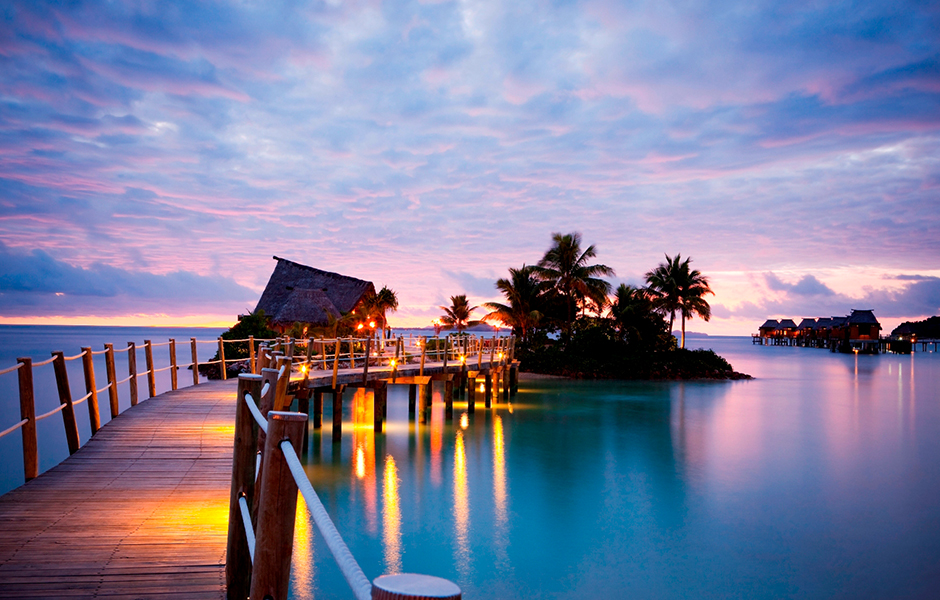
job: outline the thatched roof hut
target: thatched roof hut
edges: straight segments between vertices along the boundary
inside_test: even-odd
[[[284,329],[296,322],[308,323],[314,326],[327,326],[331,317],[337,318],[354,310],[364,297],[375,294],[375,288],[372,282],[321,270],[274,256],[277,264],[259,301],[255,310],[263,310],[270,318],[273,327]]]
[[[815,329],[816,325],[816,320],[811,318],[803,318],[800,323],[798,327],[799,330],[810,330]]]

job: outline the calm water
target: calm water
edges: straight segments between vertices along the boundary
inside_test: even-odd
[[[757,376],[755,381],[676,383],[608,383],[545,380],[524,382],[514,401],[461,420],[466,405],[456,404],[454,423],[446,423],[437,406],[428,426],[408,424],[405,388],[392,388],[387,433],[376,437],[372,431],[370,398],[360,396],[351,404],[342,445],[334,450],[328,434],[310,436],[307,473],[368,577],[399,571],[433,574],[457,581],[468,598],[871,597],[938,597],[940,573],[940,356],[933,354],[866,356],[834,355],[820,349],[752,347],[748,338],[711,338],[690,344],[714,348],[740,370]],[[349,590],[314,525],[305,517],[298,521],[292,589],[295,598],[349,598]]]

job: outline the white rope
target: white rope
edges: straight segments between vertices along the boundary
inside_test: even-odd
[[[68,405],[64,404],[60,404],[57,408],[42,415],[36,417],[35,420],[37,422],[53,415],[59,412],[64,409]]]
[[[70,361],[75,360],[84,356],[85,352],[84,351],[79,354],[74,356],[68,357],[64,357],[65,362],[66,361]]]
[[[135,375],[130,375],[124,379],[120,380],[121,381],[115,382],[119,385],[122,384],[130,380]]]
[[[167,342],[155,343],[151,343],[151,348],[159,347],[164,346],[168,346],[170,342],[168,340]]]
[[[1,438],[28,423],[28,419],[23,419],[18,423],[12,426],[0,433],[0,438]]]
[[[239,497],[239,504],[242,521],[245,532],[250,556],[252,563],[254,562],[255,547],[255,534],[251,523],[250,512],[245,495]]]
[[[159,369],[155,369],[153,373],[157,373],[168,370],[174,367],[172,366],[174,365],[170,365]]]
[[[17,363],[15,366],[7,368],[3,370],[0,370],[0,375],[6,374],[17,370],[22,367],[24,363]]]
[[[250,394],[246,393],[245,396],[246,405],[259,426],[266,434],[268,426],[267,420],[264,418]]]
[[[80,404],[92,396],[92,392],[88,392],[86,395],[81,398],[77,400],[74,400],[72,404],[75,406]]]
[[[286,364],[282,364],[278,372],[278,378],[280,378],[284,375],[286,367]]]
[[[280,443],[280,447],[285,457],[287,464],[304,499],[310,513],[318,527],[357,600],[371,600],[371,594],[372,586],[346,545],[329,516],[312,486],[289,440],[285,440]]]
[[[127,347],[119,349],[113,349],[114,353],[118,353],[127,352],[130,348],[130,346]]]
[[[44,366],[51,363],[55,360],[56,357],[52,357],[44,361],[33,363],[32,366],[33,368],[37,367]]]
[[[262,398],[263,397],[267,394],[270,388],[270,382],[265,382],[260,394]]]
[[[112,387],[112,383],[108,383],[107,385],[102,388],[98,390],[96,390],[96,394],[100,394],[106,390],[107,390]]]
[[[105,350],[96,351],[92,351],[91,355],[98,355],[105,354],[108,352],[106,348]]]

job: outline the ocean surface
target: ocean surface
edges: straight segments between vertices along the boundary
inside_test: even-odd
[[[652,382],[584,382],[554,379],[525,380],[513,400],[467,416],[465,403],[457,402],[452,423],[437,403],[426,426],[407,419],[407,387],[390,387],[388,429],[377,437],[372,430],[371,396],[359,394],[346,403],[343,443],[331,444],[328,405],[322,433],[311,431],[304,455],[308,476],[368,578],[391,572],[417,572],[449,578],[462,586],[465,598],[936,598],[940,580],[940,354],[841,355],[818,349],[752,346],[749,338],[690,338],[689,346],[712,348],[739,370],[756,376],[752,381]],[[181,362],[187,362],[189,337],[212,340],[220,330],[131,328],[0,328],[0,369],[24,354],[40,360],[56,349],[74,356],[82,346],[177,339]],[[293,598],[351,598],[351,593],[313,522],[299,509],[292,572]],[[68,455],[59,416],[39,423],[41,465],[44,470]],[[0,492],[23,482],[18,432],[0,440]],[[16,376],[0,375],[0,430],[17,421]],[[50,365],[46,375],[37,377],[38,413],[58,405]],[[73,395],[84,395],[80,361],[71,362]],[[87,438],[87,410],[78,409],[83,440]],[[200,361],[216,352],[211,344],[200,344]],[[126,361],[118,366],[119,377],[126,376]],[[39,393],[40,379],[52,382]]]

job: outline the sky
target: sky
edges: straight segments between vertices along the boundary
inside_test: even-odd
[[[552,233],[578,232],[616,274],[611,283],[643,284],[643,274],[678,252],[710,279],[712,321],[692,320],[688,329],[713,334],[749,334],[766,318],[845,315],[854,308],[873,309],[886,328],[940,313],[940,9],[936,2],[563,2],[167,2],[29,2],[0,4],[0,323],[220,325],[254,308],[278,256],[389,286],[399,294],[400,310],[389,317],[393,326],[427,326],[452,295],[466,293],[474,304],[499,299],[494,283],[512,267],[536,263],[550,246]]]

